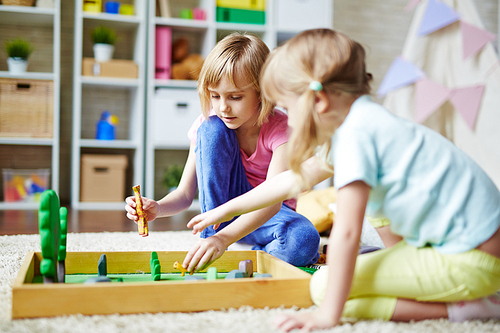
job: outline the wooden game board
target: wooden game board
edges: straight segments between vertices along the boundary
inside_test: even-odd
[[[248,259],[253,261],[255,271],[259,273],[270,273],[272,278],[250,278],[208,281],[160,281],[125,283],[68,284],[62,283],[46,284],[32,283],[40,274],[40,263],[42,257],[40,252],[29,252],[21,267],[13,286],[12,309],[12,318],[46,317],[80,313],[87,315],[97,314],[130,313],[183,312],[212,310],[249,305],[256,308],[286,306],[307,307],[313,305],[309,293],[309,274],[262,251],[226,251],[224,255],[213,264],[219,272],[228,272],[237,268],[240,261]],[[102,253],[106,254],[108,274],[120,274],[151,273],[150,262],[151,252],[68,252],[66,258],[66,274],[97,274],[97,263]],[[183,251],[171,251],[169,252],[157,252],[163,272],[173,272],[173,262],[178,261],[182,262],[187,252]]]

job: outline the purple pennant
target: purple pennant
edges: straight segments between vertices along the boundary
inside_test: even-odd
[[[425,73],[419,68],[412,63],[398,56],[392,63],[387,72],[377,92],[379,98],[383,97],[389,92],[397,89],[411,84],[424,77],[425,77]]]
[[[424,36],[441,29],[459,20],[460,18],[459,14],[455,10],[443,3],[439,1],[435,0],[429,0],[423,17],[419,28],[418,35],[420,37]]]

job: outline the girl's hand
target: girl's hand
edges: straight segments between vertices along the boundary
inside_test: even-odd
[[[216,260],[221,257],[228,245],[224,244],[224,243],[216,234],[205,239],[200,239],[190,250],[187,254],[183,262],[182,266],[188,270],[189,272],[203,270]]]
[[[209,226],[214,224],[214,231],[219,227],[221,223],[231,220],[234,216],[228,213],[224,212],[224,204],[218,207],[204,213],[198,215],[194,217],[188,222],[187,227],[193,229],[193,234],[200,232]]]
[[[143,209],[146,214],[147,218],[149,222],[153,221],[158,215],[160,210],[159,205],[156,201],[148,198],[142,197],[142,201]],[[137,223],[138,219],[139,219],[137,214],[136,207],[135,196],[130,196],[125,199],[126,204],[125,209],[127,212],[127,218]]]
[[[331,328],[339,323],[334,322],[331,317],[321,313],[318,309],[317,311],[305,313],[301,313],[292,315],[283,315],[276,317],[273,323],[276,328],[283,331],[288,332],[294,329],[301,329],[302,332],[309,332],[315,329],[324,329]]]

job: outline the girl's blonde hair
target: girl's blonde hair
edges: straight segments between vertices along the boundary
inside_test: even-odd
[[[260,97],[260,112],[257,125],[262,125],[273,111],[275,105],[269,100],[262,97],[259,76],[262,67],[266,59],[270,52],[265,43],[259,38],[253,35],[237,33],[232,33],[220,41],[212,50],[207,57],[202,67],[198,81],[198,91],[200,98],[202,111],[206,119],[209,117],[210,109],[210,97],[209,88],[214,88],[218,86],[222,78],[227,77],[236,88],[235,79],[236,73],[242,75],[248,83]],[[247,87],[237,87],[242,89]]]
[[[327,94],[344,93],[355,95],[369,94],[372,75],[366,72],[364,48],[358,43],[342,33],[328,29],[314,29],[300,33],[272,52],[264,66],[261,78],[264,97],[274,101],[291,94],[299,96],[298,105],[299,114],[295,115],[297,128],[294,128],[289,142],[289,161],[291,169],[301,176],[300,166],[303,162],[314,154],[320,144],[317,126],[316,113],[314,109],[316,94],[309,86],[312,81],[317,81],[322,84],[322,88]],[[326,142],[326,152],[330,151],[330,142]]]

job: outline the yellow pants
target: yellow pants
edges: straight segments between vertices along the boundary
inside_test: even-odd
[[[402,241],[391,248],[365,254],[358,256],[351,290],[349,298],[344,307],[343,317],[364,318],[390,320],[393,314],[397,299],[404,298],[432,302],[450,302],[464,300],[471,300],[492,294],[500,289],[500,259],[478,250],[471,250],[464,253],[454,254],[441,254],[431,247],[417,248],[409,245]],[[317,271],[313,276],[310,283],[311,297],[315,304],[320,305],[324,299],[328,272],[328,268]]]

